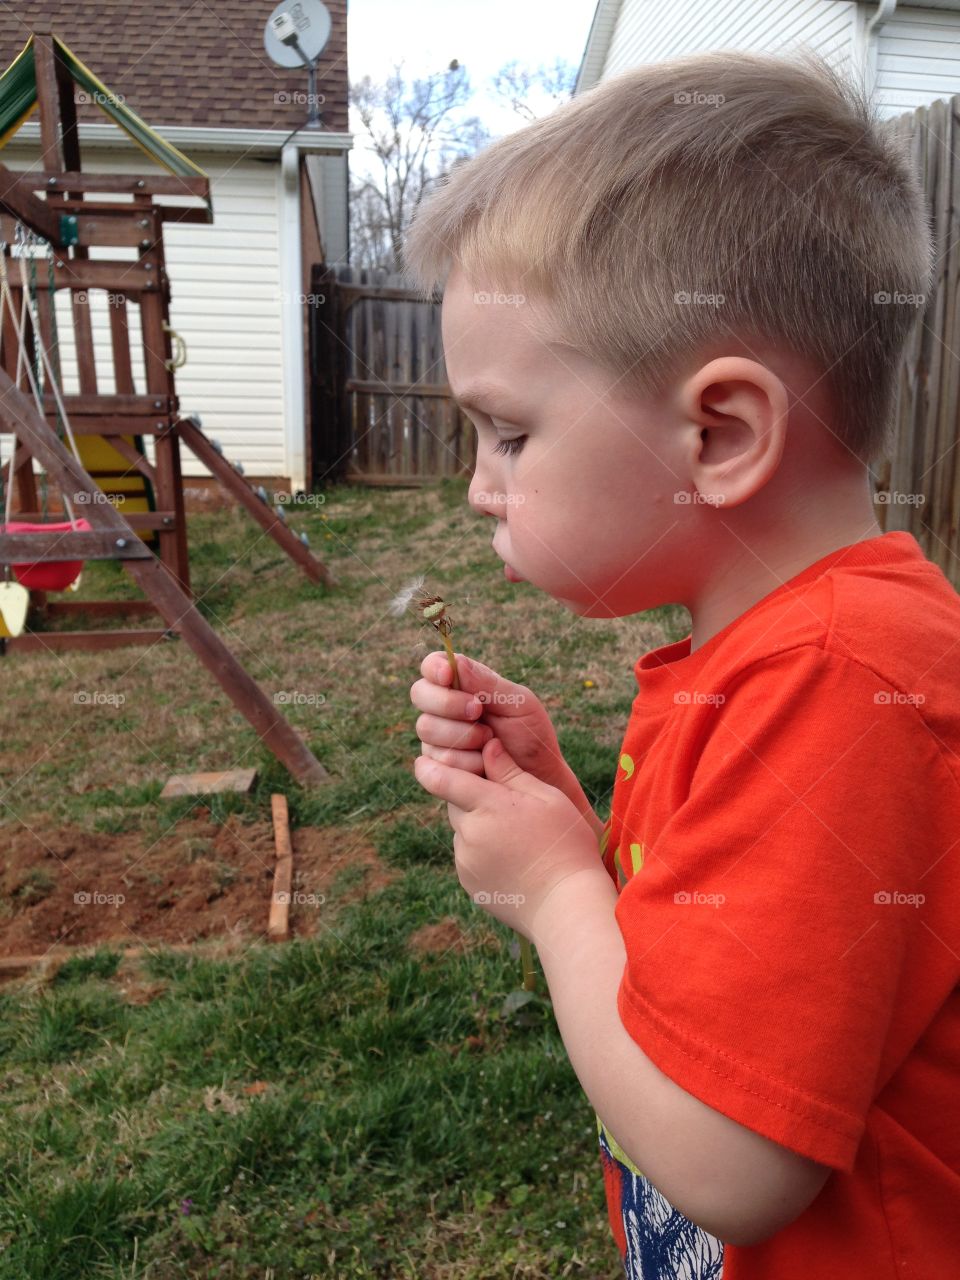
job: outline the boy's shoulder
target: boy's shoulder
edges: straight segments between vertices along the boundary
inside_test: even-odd
[[[769,595],[742,616],[710,654],[701,671],[701,683],[717,688],[794,651],[820,650],[825,661],[857,664],[905,693],[919,693],[931,685],[960,686],[960,664],[956,661],[960,632],[960,596],[939,567],[925,557],[915,538],[905,531],[895,531],[853,547],[850,554],[831,557],[820,574],[813,567]]]

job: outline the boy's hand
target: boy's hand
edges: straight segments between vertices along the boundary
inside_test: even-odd
[[[553,725],[543,704],[527,687],[509,681],[481,663],[457,653],[460,690],[450,689],[452,671],[444,653],[438,651],[428,654],[420,666],[422,678],[411,685],[411,700],[423,713],[414,726],[422,744],[422,755],[483,776],[482,747],[495,735],[522,769],[550,785],[559,785],[565,765]]]
[[[562,792],[523,771],[495,739],[483,748],[481,761],[486,777],[421,756],[413,762],[417,779],[427,792],[448,802],[448,816],[454,832],[454,852],[459,881],[478,906],[534,942],[537,914],[554,888],[562,881],[583,871],[606,878],[593,834],[586,829],[580,811]]]
[[[527,773],[564,793],[573,803],[597,838],[603,827],[572,770],[564,760],[552,722],[542,702],[527,687],[511,682],[480,662],[456,653],[460,690],[451,689],[452,672],[445,654],[436,650],[425,657],[420,667],[422,678],[411,685],[410,699],[422,712],[414,726],[422,744],[421,755],[483,777],[484,769],[481,751],[494,735],[503,745],[511,758]]]

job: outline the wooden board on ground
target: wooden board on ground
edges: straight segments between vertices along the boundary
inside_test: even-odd
[[[289,935],[289,910],[292,882],[292,848],[289,827],[289,817],[287,800],[283,794],[272,794],[271,801],[275,846],[277,856],[268,922],[268,939],[279,941],[287,939]]]
[[[257,773],[255,768],[213,772],[200,772],[183,775],[174,775],[168,780],[159,798],[166,799],[197,795],[206,795],[227,792],[247,793],[252,789]]]

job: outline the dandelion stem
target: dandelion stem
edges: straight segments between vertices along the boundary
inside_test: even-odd
[[[523,989],[529,991],[536,991],[536,974],[533,964],[531,944],[528,939],[520,935],[520,945],[523,982]]]
[[[448,634],[442,632],[441,636],[452,673],[452,689],[456,690],[460,689],[456,660],[453,648]]]
[[[447,613],[447,607],[442,597],[429,595],[424,589],[424,577],[418,577],[408,584],[391,602],[389,608],[392,615],[399,616],[411,608],[423,623],[429,623],[440,635],[452,674],[451,686],[455,691],[461,688],[459,680],[456,658],[450,638],[453,625]],[[523,989],[535,992],[537,979],[533,963],[531,943],[518,932],[521,953]]]

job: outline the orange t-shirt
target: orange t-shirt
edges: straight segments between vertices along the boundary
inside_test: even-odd
[[[909,533],[894,531],[835,551],[780,586],[691,655],[689,637],[646,654],[636,665],[637,693],[623,744],[609,822],[600,843],[605,865],[620,893],[615,911],[628,956],[617,999],[623,1025],[655,1065],[690,1094],[756,1132],[834,1170],[811,1207],[786,1228],[754,1247],[726,1246],[677,1212],[627,1157],[597,1118],[610,1221],[628,1277],[658,1280],[931,1280],[960,1275],[960,598]]]

